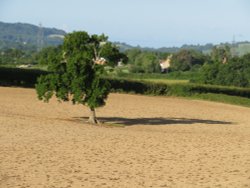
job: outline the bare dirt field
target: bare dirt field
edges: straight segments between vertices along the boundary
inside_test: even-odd
[[[35,91],[31,89],[11,88],[0,87],[0,188],[49,188],[108,187],[112,188],[163,187],[191,188],[200,187],[250,187],[250,108],[236,106],[217,103],[176,98],[142,96],[119,94],[110,94],[106,106],[97,110],[97,114],[102,122],[124,124],[126,127],[112,128],[93,126],[84,123],[84,118],[88,116],[88,111],[86,107],[69,103],[58,103],[54,98],[49,104],[37,100]]]

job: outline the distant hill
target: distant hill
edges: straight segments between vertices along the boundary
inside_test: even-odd
[[[156,48],[152,48],[136,46],[132,46],[125,43],[115,42],[115,44],[119,47],[120,51],[124,52],[124,51],[132,49],[139,49],[143,51],[161,52],[174,53],[175,53],[181,50],[182,49],[194,50],[199,51],[205,54],[207,54],[211,53],[213,47],[218,47],[228,45],[231,49],[231,50],[233,54],[241,56],[247,53],[250,53],[250,42],[246,41],[242,42],[238,42],[234,44],[228,43],[223,43],[215,45],[210,43],[203,45],[188,45],[184,44],[183,46],[179,47],[168,47]]]
[[[31,47],[36,48],[41,48],[46,46],[57,45],[61,44],[63,41],[63,37],[66,33],[65,31],[53,28],[48,28],[36,26],[31,24],[21,23],[8,23],[0,22],[0,49],[7,48],[27,48]]]
[[[180,47],[171,47],[153,48],[137,46],[132,46],[125,43],[115,42],[115,44],[119,47],[121,51],[125,51],[131,49],[136,49],[134,48],[141,49],[143,51],[163,52],[174,53],[175,53],[182,49],[190,49],[203,52],[204,53],[206,53],[210,51],[214,46],[213,44],[199,45],[184,45]]]
[[[25,23],[8,23],[0,22],[0,50],[6,48],[13,48],[30,49],[35,50],[43,47],[50,46],[54,46],[62,44],[64,35],[66,35],[65,31],[54,28],[47,28]],[[207,54],[211,52],[213,47],[216,46],[228,45],[231,49],[234,54],[242,56],[243,55],[250,52],[250,42],[247,41],[243,42],[238,42],[232,45],[231,43],[223,43],[216,45],[210,43],[203,45],[188,45],[184,44],[183,46],[179,47],[171,47],[153,48],[137,46],[133,46],[125,43],[118,42],[114,42],[119,48],[123,52],[130,49],[135,49],[135,48],[139,49],[143,51],[164,52],[173,53],[177,52],[182,49],[190,49],[202,52],[202,53]]]

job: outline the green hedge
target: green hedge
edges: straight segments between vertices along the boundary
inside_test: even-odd
[[[45,71],[33,69],[26,69],[14,68],[10,68],[0,67],[0,85],[5,86],[13,86],[30,87],[34,87],[38,77],[43,74],[47,74],[47,72]]]
[[[250,98],[250,89],[248,88],[226,87],[222,86],[206,85],[190,84],[184,83],[173,84],[157,83],[137,81],[122,79],[104,78],[109,80],[113,92],[119,92],[140,94],[153,95],[178,96],[191,96],[197,94],[211,93],[220,94],[224,94],[234,96],[238,96],[248,98]],[[13,86],[30,87],[34,87],[35,84],[38,77],[43,74],[47,74],[47,72],[45,71],[30,69],[6,68],[0,68],[0,85],[5,86]]]
[[[234,96],[238,96],[248,98],[250,98],[250,88],[240,88],[236,87],[222,86],[210,85],[206,85],[190,84],[192,89],[192,92],[201,94],[204,93],[209,93],[224,94]]]
[[[228,87],[209,85],[201,85],[181,83],[175,84],[154,83],[148,82],[135,81],[119,79],[109,79],[110,82],[113,90],[114,91],[129,93],[145,94],[152,95],[157,95],[178,96],[190,96],[196,94],[208,93],[223,94],[234,96],[239,96],[243,97],[250,98],[250,89],[244,88]]]

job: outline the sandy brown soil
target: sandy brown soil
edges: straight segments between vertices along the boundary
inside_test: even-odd
[[[16,187],[21,188],[28,187],[32,188],[107,187],[117,188],[126,187],[176,187],[180,188],[207,187],[250,187],[250,108],[241,107],[216,103],[175,98],[139,96],[120,94],[111,94],[105,107],[98,109],[97,113],[101,121],[125,124],[125,128],[109,128],[93,126],[85,124],[83,117],[88,116],[88,110],[84,106],[67,103],[59,103],[54,99],[49,103],[38,102],[34,89],[6,88],[0,87],[0,188]]]

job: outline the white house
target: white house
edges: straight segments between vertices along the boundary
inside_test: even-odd
[[[160,61],[161,72],[166,72],[169,68],[171,65],[171,60],[173,55],[172,54],[168,56],[167,59],[163,60]]]

